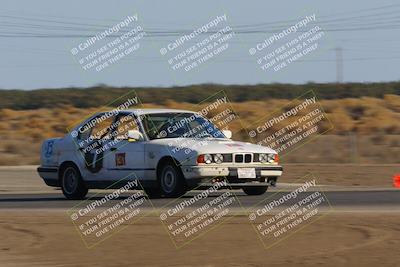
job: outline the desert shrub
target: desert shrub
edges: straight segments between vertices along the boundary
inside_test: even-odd
[[[377,160],[376,154],[382,156],[389,162],[393,162],[398,156],[399,138],[393,138],[400,133],[400,114],[399,110],[400,104],[400,95],[385,95],[383,99],[370,97],[339,99],[325,99],[320,102],[326,112],[334,127],[327,134],[336,136],[341,135],[340,139],[332,137],[326,138],[326,134],[304,146],[304,150],[298,150],[309,153],[306,155],[296,151],[285,159],[289,162],[351,162],[348,150],[349,139],[347,135],[350,131],[357,135],[358,140],[365,140],[360,136],[367,136],[366,141],[358,143],[360,162],[373,162]],[[94,112],[98,111],[100,107],[81,108],[69,106],[64,103],[62,107],[54,108],[42,108],[27,110],[0,109],[0,138],[2,138],[2,149],[8,156],[3,162],[9,163],[12,159],[16,160],[15,164],[32,162],[36,160],[41,142],[46,138],[63,136],[66,132],[66,128],[75,125]],[[229,124],[229,128],[235,133],[234,138],[238,140],[250,141],[244,128],[250,128],[262,119],[268,118],[274,112],[291,103],[286,109],[294,107],[294,103],[287,99],[270,98],[266,99],[259,99],[243,102],[232,102],[233,111],[239,115],[241,121],[235,120]],[[198,110],[207,105],[207,103],[201,104],[175,101],[164,95],[161,103],[144,103],[143,108],[171,108],[193,110]],[[32,151],[33,156],[18,154],[18,150]],[[326,121],[320,125],[320,130],[325,131],[330,126]],[[386,137],[389,133],[392,137],[390,139]],[[9,155],[20,155],[13,158]]]

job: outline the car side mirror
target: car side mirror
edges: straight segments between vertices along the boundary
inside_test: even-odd
[[[226,138],[231,139],[232,137],[232,132],[229,130],[223,130],[222,132],[225,136]]]
[[[143,135],[142,134],[142,133],[137,130],[128,130],[128,140],[129,142],[140,141],[144,139]]]

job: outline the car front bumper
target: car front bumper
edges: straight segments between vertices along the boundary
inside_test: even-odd
[[[211,186],[216,181],[223,179],[228,183],[228,188],[234,189],[235,188],[240,188],[258,186],[268,186],[270,185],[275,186],[278,177],[282,175],[283,171],[283,167],[278,165],[260,166],[249,165],[247,166],[240,166],[236,167],[228,166],[183,166],[182,171],[186,179],[188,185],[193,188],[198,186],[205,187]],[[238,168],[255,168],[256,178],[238,178]]]
[[[182,171],[186,179],[201,178],[227,177],[238,177],[238,173],[237,168],[254,168],[256,173],[256,178],[267,177],[278,177],[282,175],[283,171],[283,167],[278,165],[260,166],[254,166],[248,165],[250,166],[240,166],[236,167],[226,166],[183,166]]]

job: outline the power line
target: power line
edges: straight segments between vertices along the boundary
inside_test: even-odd
[[[400,11],[392,9],[400,6],[397,4],[361,10],[360,13],[370,11],[391,8],[391,10],[387,12],[340,18],[327,19],[318,21],[319,25],[325,25],[325,27],[335,27],[323,29],[326,31],[352,31],[371,30],[394,29],[399,28],[398,20],[390,20],[399,18],[398,16],[392,17],[383,16],[390,14],[398,14]],[[22,24],[6,22],[3,26],[25,28],[32,28],[40,30],[55,30],[78,31],[96,31],[103,30],[110,25],[102,25],[90,23],[81,23],[66,21],[44,19],[30,18],[20,16],[0,15],[2,17],[20,20],[41,22],[48,23],[52,23],[52,25],[40,24]],[[273,22],[265,22],[256,24],[240,25],[232,26],[237,34],[252,34],[273,33],[289,26],[288,24],[283,25],[278,23],[287,23],[300,20],[299,19],[277,21]],[[77,34],[57,34],[21,32],[5,32],[0,37],[11,37],[63,38],[85,38],[93,35]],[[191,33],[193,30],[183,30],[179,29],[173,30],[161,30],[153,28],[146,29],[150,36],[169,37],[178,36]],[[332,14],[318,17],[329,18],[338,14],[347,14],[350,12],[341,12],[343,13]],[[259,26],[267,26],[269,25],[275,25],[275,27],[270,27],[267,29],[258,29]],[[351,21],[351,23],[347,23],[343,26],[343,21]],[[211,31],[207,34],[212,34],[217,31]],[[252,28],[254,29],[240,30],[244,28]],[[361,22],[365,19],[369,20],[366,22]],[[122,29],[121,34],[126,33]],[[355,26],[362,26],[360,27],[354,27]]]

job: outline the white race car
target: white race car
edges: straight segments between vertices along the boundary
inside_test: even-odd
[[[224,181],[228,189],[242,189],[247,195],[257,195],[265,193],[269,185],[274,186],[282,171],[277,153],[271,148],[244,142],[230,140],[232,133],[228,130],[219,130],[211,121],[192,111],[165,109],[137,109],[114,112],[99,112],[77,126],[62,138],[54,138],[44,141],[41,151],[41,165],[37,171],[48,186],[61,187],[67,199],[83,199],[90,188],[118,188],[130,180],[137,179],[150,197],[177,197],[194,188],[200,189]]]

